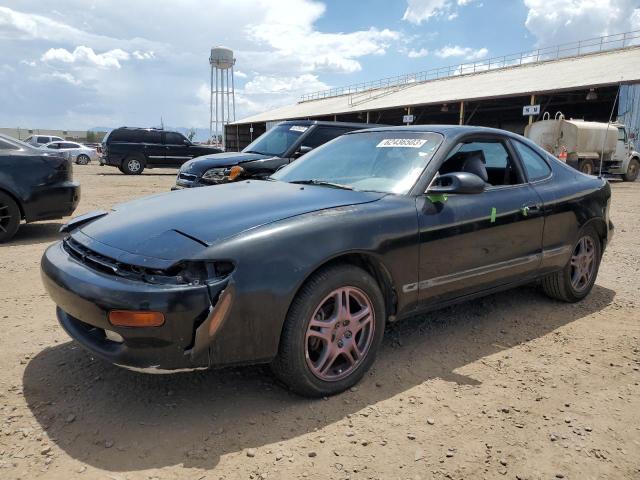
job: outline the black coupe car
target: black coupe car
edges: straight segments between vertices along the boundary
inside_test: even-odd
[[[30,222],[61,218],[72,214],[78,204],[80,197],[80,185],[73,181],[71,160],[54,151],[48,152],[0,133],[0,243],[10,240],[18,231],[21,221]]]
[[[264,180],[252,180],[211,188],[183,190],[142,199],[75,219],[66,226],[67,238],[49,247],[42,258],[42,278],[57,306],[58,319],[65,330],[93,354],[115,364],[142,372],[169,372],[234,364],[270,363],[276,375],[298,393],[313,396],[335,394],[355,384],[372,364],[387,323],[431,309],[537,280],[551,297],[574,303],[587,295],[595,282],[602,253],[611,238],[613,227],[609,220],[610,187],[604,179],[584,175],[562,163],[521,136],[494,129],[451,126],[416,126],[383,128],[349,133],[328,143]]]

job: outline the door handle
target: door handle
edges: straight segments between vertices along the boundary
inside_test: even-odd
[[[541,209],[539,204],[531,204],[522,207],[521,211],[523,215],[523,216],[527,216],[531,213],[539,213]]]

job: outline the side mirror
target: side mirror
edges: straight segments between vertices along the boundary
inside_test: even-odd
[[[191,145],[191,143],[188,139],[184,139],[183,141],[184,145],[188,145],[187,146]]]
[[[313,148],[312,147],[301,145],[298,149],[294,154],[294,158],[298,158],[310,152]]]
[[[429,189],[427,193],[440,194],[451,194],[455,193],[462,194],[473,194],[482,193],[485,189],[486,184],[483,179],[473,173],[465,172],[453,172],[439,176],[434,183]]]

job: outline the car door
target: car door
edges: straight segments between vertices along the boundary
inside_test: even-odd
[[[184,136],[176,132],[164,132],[163,136],[165,149],[165,156],[164,165],[178,167],[188,160],[190,160],[193,156],[190,151],[189,143]]]
[[[160,166],[164,165],[165,159],[165,148],[162,139],[162,135],[160,131],[154,130],[134,130],[127,134],[128,141],[134,144],[138,144],[131,151],[131,153],[137,153],[140,146],[149,166]]]
[[[451,150],[439,170],[439,174],[465,170],[483,177],[487,184],[484,192],[477,194],[453,194],[438,197],[426,194],[418,198],[417,208],[420,234],[419,290],[419,300],[432,303],[470,294],[512,282],[521,281],[534,275],[541,261],[543,227],[544,223],[540,197],[526,180],[513,149],[505,138],[498,136],[465,139]],[[472,155],[482,159],[480,166],[476,165],[477,170],[465,163]]]

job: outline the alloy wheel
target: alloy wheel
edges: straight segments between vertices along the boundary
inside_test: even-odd
[[[338,381],[350,375],[362,362],[366,356],[373,341],[375,325],[374,316],[374,310],[371,300],[363,291],[355,287],[343,287],[334,290],[321,301],[308,323],[305,339],[305,353],[307,365],[313,374],[320,379],[326,381]]]
[[[578,242],[571,258],[571,285],[577,292],[581,292],[588,288],[593,277],[596,267],[596,249],[593,239],[589,236],[583,236]]]
[[[127,165],[128,169],[133,173],[135,173],[139,171],[141,167],[140,161],[136,159],[132,159],[128,160]]]
[[[8,231],[10,222],[11,222],[12,216],[8,205],[0,203],[0,231],[5,233]]]

